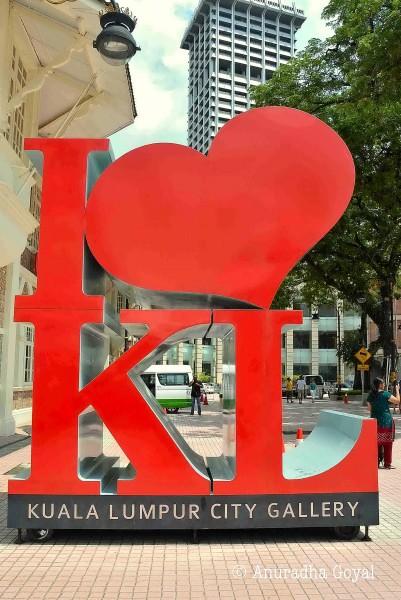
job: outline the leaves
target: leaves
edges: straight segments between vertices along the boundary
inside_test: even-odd
[[[267,83],[251,90],[256,106],[277,105],[294,107],[316,115],[336,130],[347,143],[354,157],[357,179],[353,200],[345,215],[333,229],[299,264],[283,285],[276,298],[275,305],[281,306],[297,294],[306,300],[313,300],[324,294],[332,296],[335,291],[356,307],[358,298],[365,297],[365,310],[380,328],[380,344],[388,349],[392,338],[388,297],[396,294],[401,268],[401,0],[331,0],[322,15],[334,29],[333,36],[325,41],[312,39],[304,51],[288,64],[281,67]]]

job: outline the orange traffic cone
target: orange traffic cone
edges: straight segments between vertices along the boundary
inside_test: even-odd
[[[345,393],[344,396],[343,400],[344,404],[348,404],[349,402],[349,398],[347,393]]]
[[[303,432],[302,428],[298,428],[297,433],[297,435],[295,445],[296,447],[304,441],[303,436]]]

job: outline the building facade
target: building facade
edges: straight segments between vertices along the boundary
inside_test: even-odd
[[[128,68],[109,66],[91,46],[100,30],[99,13],[105,6],[103,0],[77,0],[73,3],[52,3],[45,0],[1,0],[0,5],[0,436],[13,434],[16,426],[30,423],[32,391],[34,330],[32,324],[14,324],[13,319],[14,296],[18,294],[33,294],[36,289],[36,255],[39,245],[39,229],[42,179],[40,174],[24,152],[23,144],[26,137],[105,137],[132,123],[136,115],[131,79]]]
[[[296,7],[296,3],[270,0],[201,0],[184,34],[181,47],[189,52],[189,70],[188,145],[205,154],[219,129],[233,117],[252,108],[249,93],[250,86],[267,82],[279,66],[285,64],[296,54],[296,33],[305,20],[304,12]],[[168,364],[190,364],[197,374],[202,373],[209,375],[214,383],[222,383],[222,340],[203,340],[197,339],[177,347],[165,355],[162,360]]]
[[[220,128],[234,116],[246,111],[251,107],[249,87],[267,82],[279,66],[287,63],[296,53],[296,33],[305,20],[304,12],[296,7],[294,3],[279,0],[201,0],[184,35],[181,47],[189,51],[189,98],[188,121],[188,145],[206,154],[211,142]]]
[[[313,307],[303,304],[294,305],[294,310],[303,310],[303,324],[282,334],[282,375],[290,377],[309,374],[320,374],[326,382],[340,382],[352,381],[354,376],[354,370],[337,357],[338,344],[361,327],[361,316],[353,310],[346,310],[342,302],[338,300],[337,304],[330,304]]]
[[[339,379],[343,382],[352,382],[354,377],[354,369],[338,359],[337,352],[338,344],[361,327],[361,316],[357,312],[344,309],[342,302],[312,307],[305,304],[294,305],[294,310],[303,310],[303,324],[294,328],[289,328],[282,333],[282,377],[291,377],[309,374],[320,374],[326,382],[335,382]],[[178,345],[170,350],[157,362],[165,364],[190,364],[195,374],[203,373],[210,376],[212,382],[219,384],[222,382],[222,362],[223,354],[222,339],[207,339],[191,340],[183,344]]]
[[[166,364],[179,364],[190,365],[195,375],[203,374],[208,376],[213,383],[222,384],[222,372],[223,344],[221,339],[217,338],[205,338],[199,339],[189,340],[176,346],[167,352],[159,362]]]

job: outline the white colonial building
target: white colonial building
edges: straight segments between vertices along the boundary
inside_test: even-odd
[[[16,424],[25,424],[30,420],[31,404],[34,330],[30,325],[14,325],[13,320],[14,295],[34,293],[36,286],[36,254],[38,247],[38,227],[40,215],[41,177],[24,153],[23,140],[28,137],[106,137],[134,122],[136,112],[129,68],[107,65],[92,45],[100,30],[99,13],[106,6],[102,0],[0,0],[0,436],[13,434]]]

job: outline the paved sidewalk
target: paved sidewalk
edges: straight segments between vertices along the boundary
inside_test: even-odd
[[[369,416],[369,412],[368,408],[363,406],[360,400],[356,401],[350,399],[348,404],[344,404],[342,401],[332,400],[325,398],[322,400],[317,400],[313,404],[310,398],[306,398],[301,405],[295,398],[294,403],[287,404],[286,400],[283,400],[283,429],[284,433],[295,433],[298,427],[302,427],[305,432],[310,432],[318,420],[318,416],[321,410],[334,410],[350,414],[356,414],[362,416]],[[401,416],[397,408],[397,413],[391,412],[396,424],[396,435],[401,438]]]
[[[333,410],[363,416],[369,416],[368,408],[361,405],[361,402],[351,401],[347,404],[326,398],[313,403],[308,397],[301,405],[295,399],[293,404],[287,404],[286,400],[282,399],[283,415],[283,431],[286,442],[295,441],[297,429],[302,428],[305,434],[310,433],[317,422],[321,410]],[[197,415],[191,416],[189,410],[182,410],[176,415],[171,415],[172,420],[184,437],[190,436],[192,448],[201,454],[218,457],[221,453],[221,431],[223,420],[217,394],[208,407],[204,407],[202,416],[200,418],[207,432],[203,428],[192,431],[193,424],[198,422]],[[394,415],[392,410],[396,425],[396,437],[401,439],[401,416],[399,412]],[[203,450],[206,443],[209,454]]]
[[[401,596],[401,441],[397,439],[394,449],[396,470],[379,472],[381,495],[381,525],[371,529],[372,542],[336,542],[329,530],[318,530],[207,532],[201,533],[199,544],[193,544],[187,533],[146,533],[136,532],[94,533],[58,532],[52,542],[44,545],[28,543],[20,546],[14,544],[15,532],[6,528],[6,506],[7,472],[18,464],[30,462],[30,445],[4,448],[0,461],[0,600],[23,599],[37,600],[66,599],[111,600],[118,599],[181,600],[204,599],[211,600],[261,598],[290,600],[343,599],[397,600]],[[172,416],[191,445],[201,453],[210,455],[220,451],[221,438],[218,405],[217,401],[204,409],[202,417],[181,414]],[[107,435],[106,449],[115,452],[113,439]]]
[[[0,450],[6,447],[8,447],[19,442],[24,442],[30,438],[31,431],[31,427],[28,426],[23,428],[17,428],[15,434],[11,436],[0,436]]]

